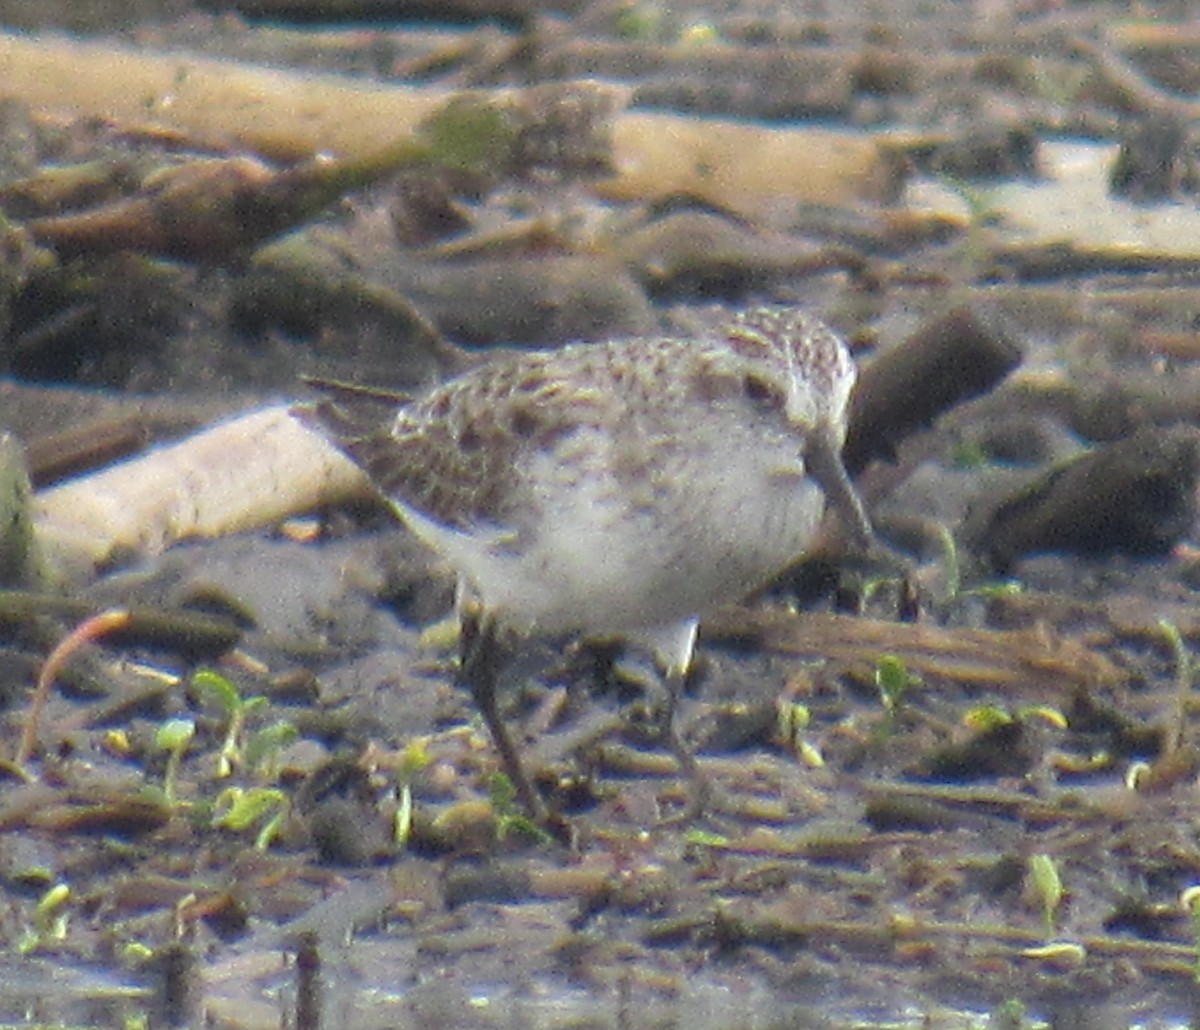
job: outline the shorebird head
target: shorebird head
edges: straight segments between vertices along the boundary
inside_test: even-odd
[[[730,342],[735,351],[750,363],[745,386],[748,393],[760,393],[766,401],[773,398],[781,403],[787,420],[797,428],[829,432],[839,446],[845,437],[847,406],[855,378],[855,366],[846,346],[824,323],[794,308],[765,307],[750,310],[736,317],[727,327]]]

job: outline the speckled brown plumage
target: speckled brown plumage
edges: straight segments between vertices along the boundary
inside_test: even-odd
[[[478,367],[414,400],[397,403],[389,419],[370,425],[376,405],[342,391],[315,410],[326,431],[368,474],[414,532],[456,567],[460,575],[460,602],[473,597],[487,617],[480,622],[474,605],[463,605],[471,653],[464,655],[463,674],[501,751],[505,767],[532,815],[542,807],[495,706],[495,626],[525,631],[623,637],[650,650],[668,673],[670,691],[663,732],[693,785],[693,808],[703,805],[703,776],[675,731],[670,713],[692,654],[698,617],[717,606],[735,601],[803,553],[817,530],[827,493],[862,542],[871,531],[840,460],[854,366],[842,342],[819,321],[791,309],[755,309],[693,338],[661,336],[510,355]]]
[[[339,446],[363,467],[416,533],[458,567],[467,586],[502,619],[526,629],[634,634],[653,642],[682,639],[681,627],[712,606],[733,601],[803,552],[819,520],[824,498],[806,463],[815,442],[835,453],[845,434],[845,408],[855,370],[843,344],[821,322],[793,309],[767,308],[748,312],[693,338],[660,336],[504,355],[397,407],[391,418],[364,430],[365,411],[348,396],[320,406],[317,414]]]
[[[784,400],[771,373],[784,370],[789,359],[806,374],[816,393],[834,396],[834,381],[847,375],[845,350],[821,324],[799,312],[758,309],[727,324],[707,340],[661,337],[569,346],[556,351],[512,355],[446,383],[399,411],[392,422],[363,432],[361,423],[343,413],[349,399],[326,403],[319,413],[339,444],[366,469],[382,492],[461,530],[480,524],[503,524],[533,500],[518,463],[522,452],[551,449],[565,437],[583,428],[602,428],[626,438],[627,474],[636,477],[647,444],[670,445],[669,432],[681,429],[678,406],[707,405],[745,395],[763,406],[776,406],[782,419]]]

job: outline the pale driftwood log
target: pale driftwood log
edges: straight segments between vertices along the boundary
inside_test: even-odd
[[[243,148],[280,159],[306,159],[321,151],[366,157],[414,133],[420,122],[454,95],[446,90],[420,89],[272,70],[234,62],[184,54],[149,53],[110,44],[79,43],[63,38],[0,34],[0,96],[22,101],[35,110],[73,118],[97,117],[132,126],[182,131],[200,141]]]
[[[758,221],[788,222],[800,202],[847,206],[862,201],[884,201],[896,190],[897,168],[877,141],[867,133],[838,131],[826,128],[781,128],[722,119],[687,117],[669,113],[629,111],[616,118],[613,125],[613,156],[618,175],[599,184],[599,192],[609,200],[649,200],[684,193]]]
[[[67,578],[85,576],[122,556],[154,554],[188,538],[215,537],[270,525],[288,517],[369,492],[370,488],[363,473],[329,444],[294,418],[286,405],[253,412],[216,425],[185,440],[38,493],[34,500],[34,527],[47,564]]]
[[[458,94],[444,89],[416,88],[254,67],[235,62],[182,54],[166,55],[121,48],[0,33],[0,98],[18,99],[35,110],[73,118],[98,117],[133,126],[183,133],[192,138],[287,160],[306,159],[320,152],[365,159],[415,134],[423,121]],[[847,204],[886,197],[895,187],[896,164],[870,134],[823,129],[771,127],[730,120],[638,111],[615,115],[612,125],[613,163],[617,173],[599,185],[603,195],[620,200],[650,200],[686,192],[754,219],[790,214],[798,203]],[[501,99],[515,95],[512,90],[480,94]]]

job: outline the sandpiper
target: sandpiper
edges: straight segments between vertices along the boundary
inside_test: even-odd
[[[844,343],[821,321],[793,308],[755,308],[692,337],[664,335],[506,354],[397,406],[378,422],[379,403],[338,388],[314,409],[321,429],[362,468],[411,530],[457,569],[464,645],[460,676],[473,695],[522,802],[535,819],[545,814],[496,705],[496,671],[503,654],[499,632],[617,638],[649,651],[659,665],[667,685],[662,729],[693,787],[693,809],[703,805],[703,779],[674,725],[674,708],[693,654],[698,619],[718,606],[738,601],[801,556],[814,539],[828,498],[849,531],[853,546],[871,549],[872,529],[840,459],[855,365]]]

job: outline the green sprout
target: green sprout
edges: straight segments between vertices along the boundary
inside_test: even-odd
[[[1020,706],[1014,714],[1002,706],[993,704],[982,704],[969,709],[964,715],[962,720],[965,725],[980,733],[987,733],[998,729],[1015,721],[1026,722],[1032,719],[1039,719],[1060,730],[1069,729],[1069,723],[1066,717],[1059,709],[1046,705],[1030,705]]]
[[[1043,852],[1029,857],[1029,869],[1032,886],[1041,904],[1045,932],[1048,940],[1054,936],[1058,911],[1064,895],[1063,887],[1056,862]]]
[[[167,804],[173,807],[178,803],[178,777],[183,757],[195,735],[196,729],[194,721],[186,718],[174,718],[166,721],[158,729],[155,736],[155,745],[158,750],[166,751],[168,756],[163,785],[163,794]]]
[[[987,1030],[1022,1030],[1026,1025],[1026,1006],[1018,999],[1012,998],[1003,1002],[990,1013],[987,1025]]]
[[[903,703],[912,688],[921,684],[921,678],[916,674],[911,672],[902,658],[893,654],[885,654],[877,660],[874,675],[875,685],[879,692],[885,711],[885,717],[877,733],[882,739],[892,735]]]
[[[1042,945],[1021,949],[1019,953],[1024,957],[1036,960],[1063,969],[1077,969],[1087,961],[1087,949],[1080,943],[1069,941],[1052,941]]]
[[[1200,985],[1200,885],[1193,885],[1184,890],[1180,896],[1180,903],[1190,919],[1192,936],[1195,948],[1195,956],[1193,962],[1193,980]]]
[[[28,954],[50,944],[64,940],[67,933],[69,917],[65,907],[71,896],[69,885],[58,883],[43,893],[34,910],[33,925],[25,928],[16,946],[20,954]]]
[[[936,534],[942,550],[945,573],[944,597],[947,602],[952,602],[958,597],[961,591],[962,583],[961,566],[959,558],[957,543],[950,529],[939,521],[936,525]]]
[[[226,677],[210,669],[200,669],[193,675],[192,682],[196,688],[213,699],[221,709],[227,718],[225,734],[218,756],[217,774],[219,778],[228,778],[232,773],[233,769],[243,761],[241,739],[244,732],[247,716],[253,711],[267,704],[267,699],[261,695],[243,699],[236,685]]]
[[[824,759],[819,749],[805,738],[804,733],[811,721],[811,712],[807,705],[799,702],[780,700],[777,705],[777,738],[806,765],[811,768],[824,768]]]
[[[399,794],[399,802],[395,816],[393,833],[396,843],[402,846],[408,843],[411,836],[413,815],[412,780],[433,761],[429,753],[426,738],[417,738],[407,744],[402,754],[398,770]]]
[[[1163,757],[1170,756],[1182,746],[1187,718],[1187,706],[1194,679],[1194,662],[1177,624],[1169,620],[1163,619],[1158,622],[1158,628],[1165,638],[1171,650],[1175,669],[1175,701],[1162,748]]]
[[[246,768],[257,772],[265,779],[271,780],[277,777],[279,756],[285,747],[295,741],[299,735],[299,731],[295,724],[287,720],[280,720],[250,735],[243,750],[243,758]]]
[[[693,47],[710,45],[721,41],[719,30],[710,20],[697,20],[687,25],[679,34],[678,43],[684,47]]]
[[[278,835],[290,812],[290,800],[285,792],[276,788],[258,787],[247,789],[229,787],[218,796],[214,806],[212,821],[213,826],[241,833],[261,824],[253,846],[259,851],[265,851]]]
[[[1020,582],[1013,580],[1005,580],[997,582],[986,583],[963,592],[965,596],[977,597],[986,600],[1001,600],[1018,596],[1023,593],[1024,587]]]
[[[690,828],[685,835],[685,840],[688,845],[717,849],[727,849],[730,845],[730,838],[723,834],[700,828]]]
[[[524,814],[517,802],[516,789],[509,777],[497,771],[489,777],[488,785],[489,801],[497,820],[497,840],[504,840],[507,835],[513,831],[540,843],[553,843],[553,837],[533,820]]]
[[[134,968],[144,965],[154,957],[154,952],[152,948],[143,942],[134,940],[126,943],[120,948],[120,954],[122,961],[127,967]]]

